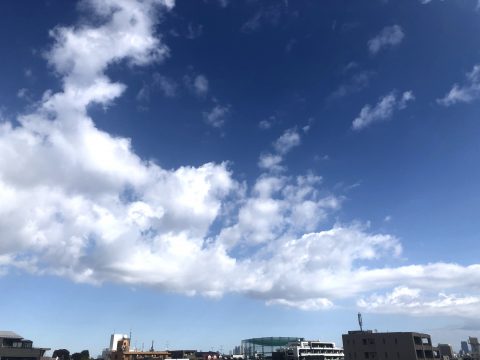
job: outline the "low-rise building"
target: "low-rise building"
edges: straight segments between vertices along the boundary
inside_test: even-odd
[[[130,349],[130,337],[124,336],[119,340],[117,342],[116,351],[111,351],[110,356],[110,360],[164,360],[171,357],[169,351],[156,351],[152,349],[149,351],[139,351],[134,349]]]
[[[440,344],[440,342],[437,346],[440,357],[444,359],[452,359],[454,358],[454,354],[452,346],[449,344]]]
[[[33,341],[25,339],[21,336],[11,331],[0,331],[0,360],[40,360],[44,355],[47,350],[51,350],[48,348],[37,348],[33,347]]]
[[[326,342],[318,340],[312,340],[308,341],[300,341],[290,342],[287,347],[286,352],[286,359],[289,360],[344,360],[344,353],[342,348],[336,347],[335,343],[331,342]]]
[[[342,336],[345,360],[361,360],[365,359],[388,360],[413,360],[438,359],[439,355],[437,349],[432,346],[430,335],[416,332],[373,332],[368,330],[366,331],[350,331]]]

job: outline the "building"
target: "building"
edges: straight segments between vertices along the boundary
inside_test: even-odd
[[[256,338],[246,339],[241,341],[241,351],[245,359],[262,359],[271,360],[274,352],[283,351],[287,346],[290,342],[298,341],[302,341],[305,339],[298,337],[262,337]]]
[[[51,350],[48,348],[37,348],[33,347],[33,341],[24,339],[22,336],[10,331],[0,331],[0,360],[40,360],[44,355],[47,350]]]
[[[389,333],[368,331],[350,331],[342,336],[345,360],[360,360],[365,359],[388,360],[404,360],[435,359],[439,358],[438,351],[432,345],[430,335],[421,333],[411,332],[395,332]]]
[[[453,359],[454,357],[454,353],[451,345],[449,344],[440,344],[440,342],[437,346],[439,354],[441,358]]]
[[[195,360],[196,358],[196,350],[170,350],[169,352],[171,356],[172,359],[186,359]]]
[[[467,341],[461,341],[461,351],[460,349],[461,355],[465,355],[469,353],[470,352],[469,349]]]
[[[469,337],[468,343],[470,344],[471,350],[471,354],[470,352],[471,358],[476,360],[480,359],[480,344],[477,337]]]
[[[130,349],[130,338],[124,334],[121,339],[117,341],[116,349],[110,352],[110,360],[163,360],[171,357],[169,351],[155,351],[153,348],[148,351],[139,351],[135,349]],[[114,338],[114,335],[111,336]]]
[[[286,360],[344,360],[344,353],[342,348],[336,347],[335,343],[331,342],[316,341],[300,341],[290,342],[286,350]]]

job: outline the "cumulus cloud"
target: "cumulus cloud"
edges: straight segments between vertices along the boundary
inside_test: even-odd
[[[296,128],[292,128],[285,131],[277,140],[274,144],[274,148],[278,153],[283,155],[290,151],[293,147],[300,145],[300,140],[301,142],[300,136]]]
[[[300,145],[301,141],[301,137],[296,127],[287,129],[273,144],[274,153],[264,153],[260,155],[258,163],[259,168],[265,171],[278,172],[282,171],[286,169],[282,164],[285,155],[289,152],[295,147]],[[303,132],[308,132],[309,125],[307,125],[307,130]]]
[[[415,99],[412,91],[406,91],[399,97],[395,91],[393,91],[388,94],[380,98],[376,106],[366,105],[362,108],[358,117],[353,120],[352,127],[355,130],[360,130],[374,123],[389,120],[393,115],[396,110],[401,110],[406,108],[407,104]]]
[[[215,128],[221,128],[225,124],[226,120],[230,113],[230,105],[226,105],[216,104],[210,111],[206,112],[203,113],[203,116],[206,123],[211,126]]]
[[[430,302],[442,310],[448,303],[467,310],[476,302],[456,289],[479,293],[480,265],[464,266],[444,263],[398,266],[388,265],[402,253],[399,239],[389,234],[379,234],[360,224],[338,224],[329,227],[327,220],[341,206],[342,198],[322,188],[322,178],[316,175],[288,176],[282,173],[263,172],[250,188],[236,180],[227,163],[207,163],[197,167],[185,166],[167,170],[135,154],[130,139],[112,135],[96,127],[87,110],[92,104],[111,105],[126,88],[124,84],[114,82],[105,74],[109,65],[124,62],[138,66],[161,60],[169,51],[154,30],[155,9],[170,9],[172,1],[89,0],[86,8],[104,20],[104,24],[57,28],[53,33],[54,45],[46,57],[63,81],[63,89],[56,93],[47,91],[36,107],[12,122],[3,119],[0,123],[0,190],[0,273],[4,274],[14,267],[37,274],[53,274],[81,282],[101,284],[107,282],[141,285],[192,295],[220,296],[226,292],[232,291],[263,300],[270,304],[317,310],[331,308],[338,299],[365,298],[377,308],[425,295],[419,302]],[[282,157],[301,142],[298,131],[289,128],[274,144],[275,155]],[[406,94],[394,102],[399,109],[409,100]],[[447,293],[446,298],[429,300],[430,293]],[[414,290],[394,290],[401,286]]]
[[[388,26],[382,29],[378,35],[368,41],[368,46],[369,52],[373,55],[377,54],[380,51],[385,48],[392,47],[397,45],[401,43],[405,36],[402,28],[398,25],[394,25],[392,26]]]
[[[437,100],[438,103],[442,105],[447,106],[453,105],[460,102],[469,103],[474,101],[480,98],[480,65],[475,65],[471,72],[466,74],[466,82],[462,85],[454,84],[451,90],[442,98]]]

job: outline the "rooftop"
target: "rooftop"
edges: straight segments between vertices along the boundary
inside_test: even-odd
[[[4,331],[0,330],[0,338],[20,339],[23,339],[23,337],[16,333],[12,331]]]

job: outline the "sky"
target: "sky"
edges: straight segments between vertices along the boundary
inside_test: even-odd
[[[480,335],[480,266],[478,253],[480,200],[480,104],[480,3],[474,0],[297,0],[132,0],[30,1],[0,1],[0,77],[0,329],[16,331],[39,346],[100,354],[113,333],[132,333],[132,345],[166,349],[192,348],[227,352],[246,338],[264,336],[292,336],[341,342],[341,333],[358,328],[357,313],[362,311],[366,328],[382,331],[419,331],[431,334],[434,343],[448,342],[458,351],[461,339]]]

